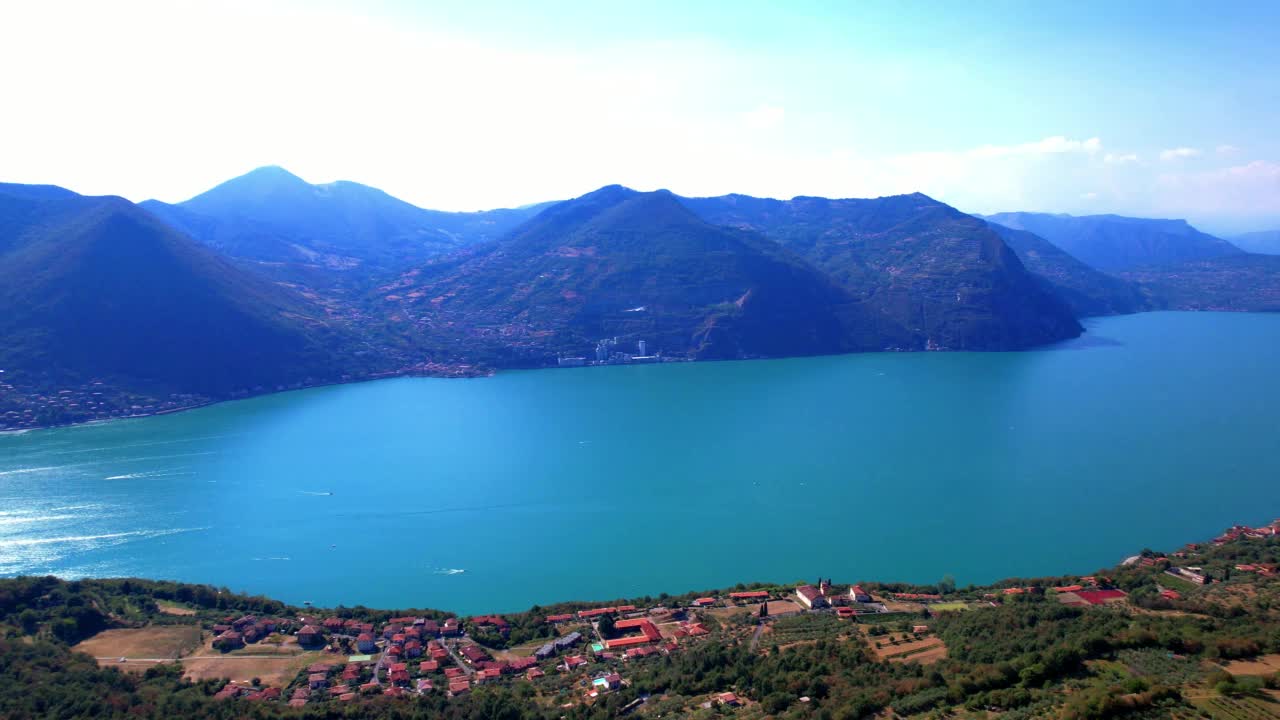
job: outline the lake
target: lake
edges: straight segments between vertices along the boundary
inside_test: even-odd
[[[518,610],[557,600],[599,600],[718,587],[749,581],[937,581],[950,573],[961,585],[1009,577],[1092,572],[1148,547],[1168,549],[1209,536],[1235,522],[1262,523],[1280,513],[1280,315],[1151,313],[1094,320],[1082,339],[1035,352],[872,354],[794,359],[507,372],[481,379],[398,379],[307,390],[227,403],[173,415],[0,435],[0,575],[135,576],[205,582],[300,603],[442,608],[464,613]]]

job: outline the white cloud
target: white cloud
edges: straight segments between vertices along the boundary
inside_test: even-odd
[[[1199,149],[1187,147],[1179,147],[1177,148],[1163,150],[1160,154],[1160,159],[1164,161],[1170,161],[1194,157],[1196,157],[1202,154]]]
[[[1139,161],[1139,156],[1135,153],[1126,153],[1122,154],[1108,153],[1104,157],[1104,163],[1116,165],[1120,165],[1137,162]]]
[[[773,129],[781,125],[785,116],[785,108],[769,105],[761,105],[743,114],[742,118],[745,125],[749,128],[755,130],[766,130]]]
[[[1156,198],[1159,206],[1175,213],[1221,216],[1235,215],[1256,217],[1280,214],[1280,164],[1256,159],[1246,164],[1197,173],[1171,173],[1158,176]]]
[[[1226,155],[1228,156],[1237,154],[1239,150],[1236,146],[1228,144],[1223,144],[1216,147],[1216,152],[1220,155]]]
[[[1095,200],[1099,197],[1097,192],[1087,192],[1080,195],[1080,199],[1085,200]]]
[[[1072,140],[1062,136],[1052,136],[1039,141],[1013,145],[987,145],[967,151],[968,155],[975,157],[1002,157],[1022,155],[1033,155],[1063,153],[1084,153],[1093,154],[1101,150],[1101,140],[1095,137],[1084,140]]]

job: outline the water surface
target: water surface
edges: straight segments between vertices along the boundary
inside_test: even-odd
[[[741,581],[874,580],[986,582],[1009,576],[1092,571],[1148,546],[1167,548],[1210,535],[1234,522],[1260,523],[1280,515],[1280,315],[1153,313],[1093,321],[1085,338],[1055,348],[1025,353],[874,354],[781,360],[509,372],[482,379],[399,379],[286,393],[157,417],[0,436],[0,575],[139,576],[207,582],[299,603],[445,608],[461,612],[504,611],[564,599],[605,599],[724,586]]]

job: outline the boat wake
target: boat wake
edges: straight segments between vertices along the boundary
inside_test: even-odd
[[[153,472],[141,472],[110,476],[104,478],[104,480],[120,480],[131,479],[154,478],[193,475],[197,474],[193,471],[177,472],[151,471]]]
[[[465,573],[467,571],[464,569],[452,568],[450,569],[438,569],[434,571],[434,574],[443,575],[456,575]]]
[[[161,530],[135,531],[89,535],[36,538],[25,538],[0,540],[0,549],[16,547],[25,547],[66,543],[94,543],[107,540],[117,540],[127,538],[137,538],[152,539],[182,533],[210,529],[206,528],[177,528]]]

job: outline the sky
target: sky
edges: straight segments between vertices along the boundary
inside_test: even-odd
[[[829,2],[566,2],[347,2],[263,0],[252,2],[14,2],[0,1],[0,181],[57,184],[82,193],[180,201],[260,165],[280,165],[314,183],[354,179],[429,209],[474,210],[574,197],[610,183],[694,195],[871,197],[921,191],[969,212],[1034,211],[1188,218],[1204,229],[1225,234],[1280,226],[1280,2]]]

